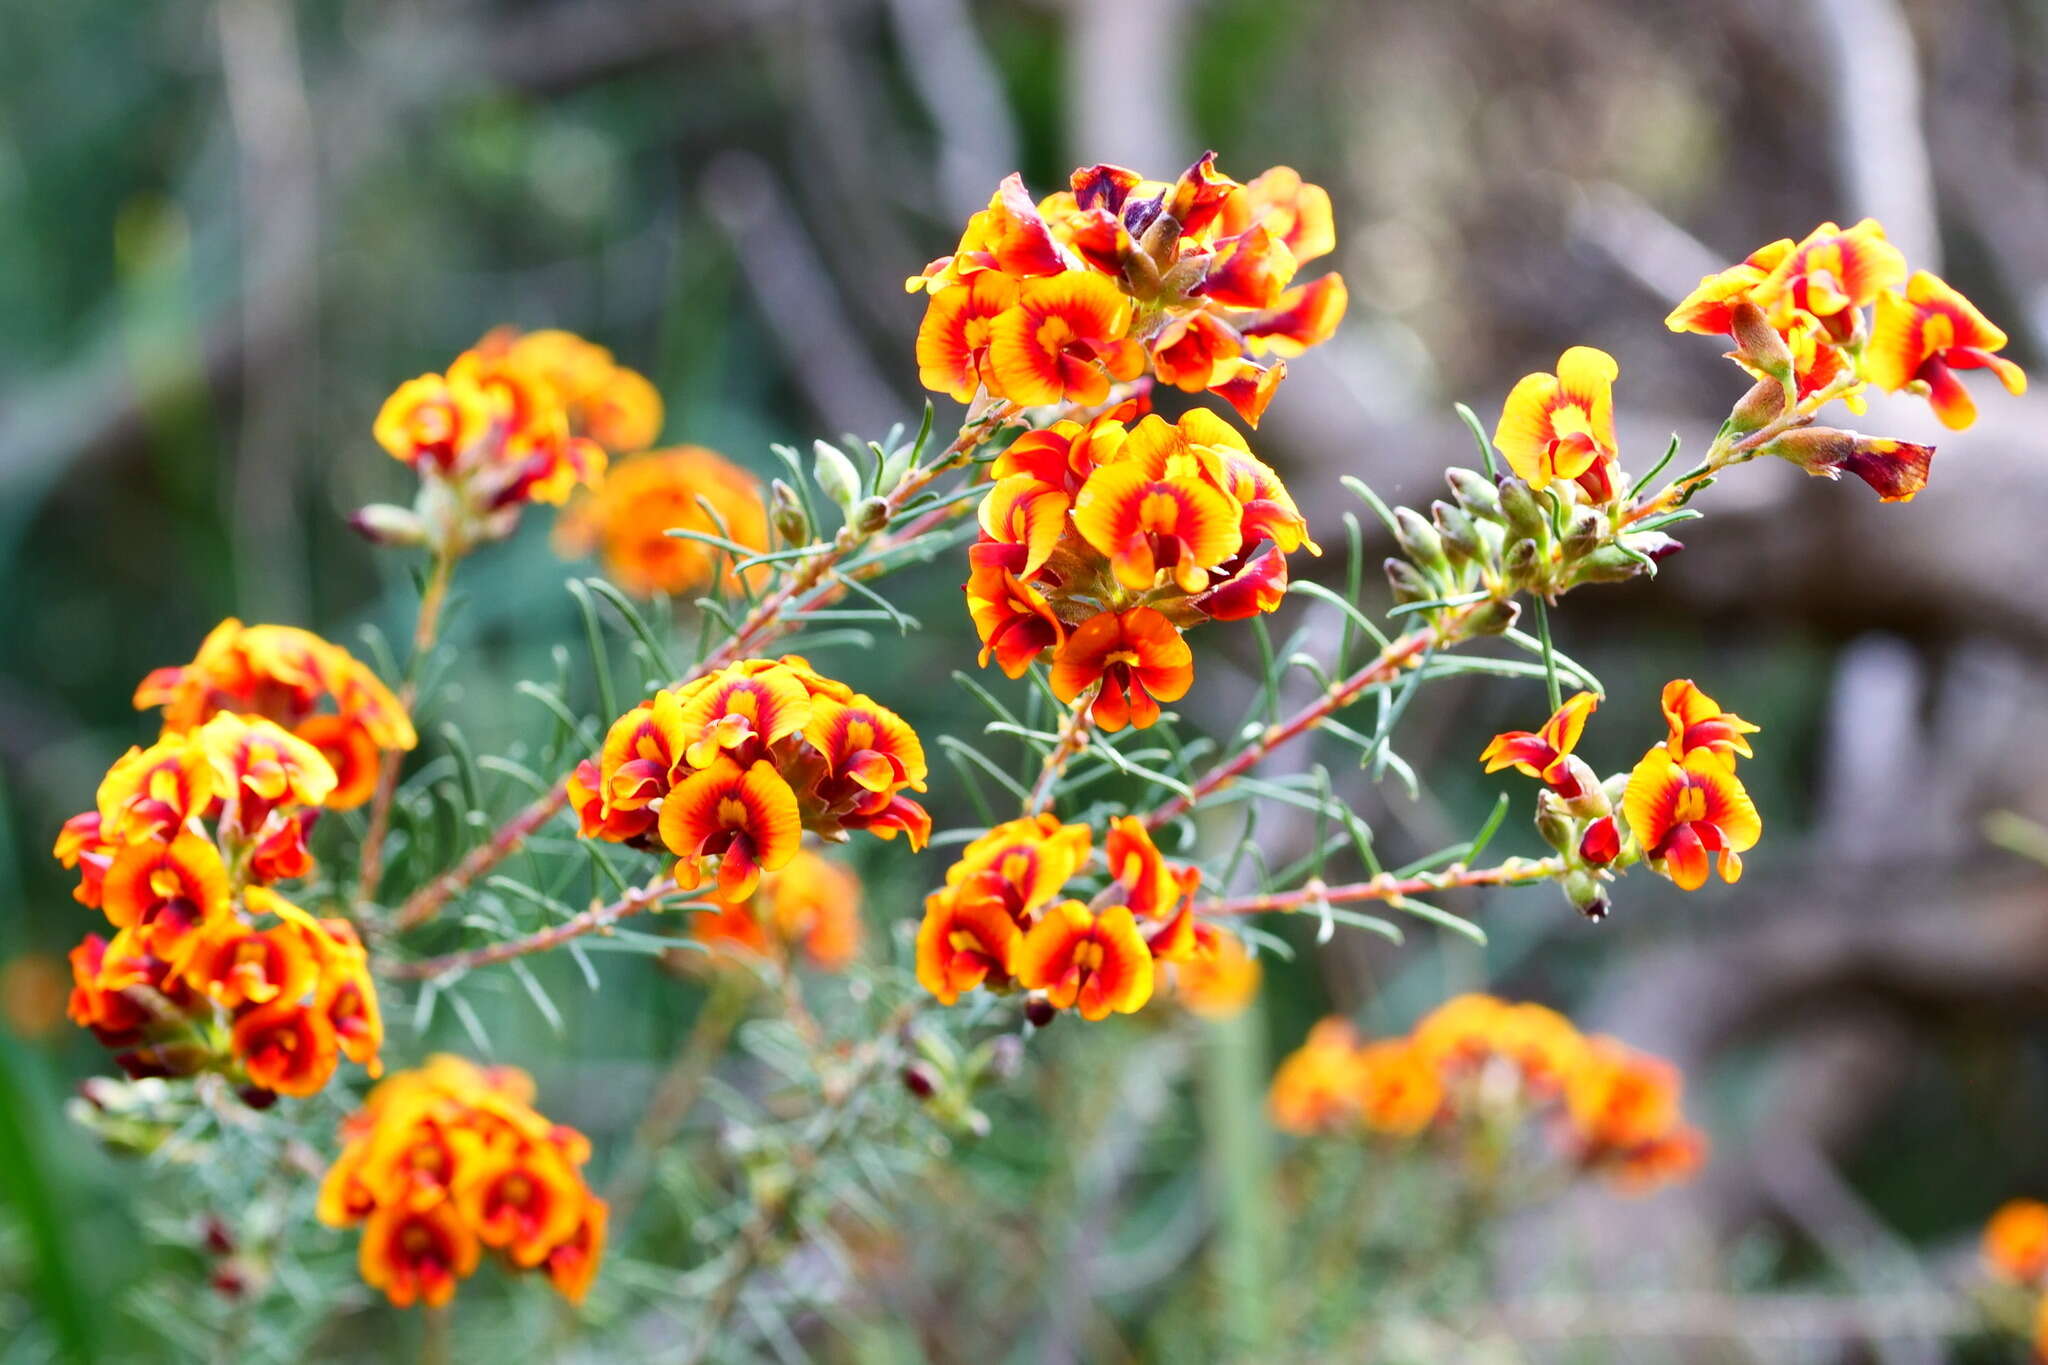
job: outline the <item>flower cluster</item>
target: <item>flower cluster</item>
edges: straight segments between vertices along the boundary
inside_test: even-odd
[[[735,593],[742,586],[727,553],[703,541],[669,533],[676,529],[700,532],[758,551],[768,549],[768,517],[759,484],[750,474],[715,452],[702,447],[682,446],[644,453],[612,463],[601,486],[575,500],[558,519],[554,534],[556,546],[565,556],[598,552],[607,575],[627,592],[643,597],[686,594],[715,584]],[[746,572],[750,582],[766,576],[766,565]]]
[[[690,938],[709,949],[709,961],[720,968],[746,961],[785,963],[796,957],[822,972],[839,972],[853,962],[861,948],[860,882],[853,872],[838,862],[802,848],[785,866],[763,875],[759,887],[748,900],[697,913],[690,922]],[[705,960],[701,954],[681,951],[672,960],[686,968]]]
[[[982,393],[1022,406],[1102,404],[1115,384],[1147,374],[1187,392],[1215,392],[1255,426],[1285,372],[1284,360],[1330,338],[1349,301],[1339,274],[1294,285],[1298,267],[1335,249],[1330,196],[1283,165],[1243,185],[1219,173],[1209,152],[1169,185],[1120,167],[1099,164],[1074,171],[1068,188],[1034,203],[1018,174],[1005,178],[986,209],[972,216],[954,253],[933,262],[906,286],[930,295],[915,351],[924,385],[969,403]]]
[[[476,543],[508,535],[527,502],[562,503],[578,485],[595,485],[605,472],[608,455],[643,449],[658,436],[663,414],[659,395],[643,375],[615,364],[608,350],[565,332],[499,329],[457,357],[444,373],[426,374],[402,384],[387,398],[374,423],[374,437],[388,453],[412,467],[421,477],[421,492],[412,509],[380,504],[362,508],[355,517],[356,528],[382,544],[427,544],[444,556],[458,555]]]
[[[401,1308],[421,1301],[437,1307],[450,1301],[458,1281],[474,1273],[484,1248],[495,1249],[514,1270],[542,1269],[553,1286],[573,1303],[581,1303],[598,1269],[606,1236],[607,1205],[589,1190],[581,1171],[591,1151],[582,1133],[551,1122],[533,1109],[534,1087],[526,1073],[510,1067],[482,1068],[452,1055],[436,1055],[418,1069],[397,1072],[374,1087],[341,1127],[342,1150],[322,1181],[317,1216],[329,1226],[363,1225],[358,1262],[363,1278]]]
[[[1565,892],[1589,918],[1602,918],[1609,907],[1604,885],[1614,873],[1642,860],[1687,891],[1702,887],[1716,858],[1722,879],[1733,884],[1742,874],[1741,856],[1761,838],[1761,819],[1735,771],[1736,757],[1753,755],[1747,736],[1759,728],[1722,708],[1688,679],[1667,683],[1660,698],[1667,738],[1647,752],[1631,772],[1600,779],[1574,751],[1599,698],[1584,691],[1569,698],[1537,732],[1515,731],[1497,735],[1480,755],[1488,773],[1512,768],[1544,784],[1538,799],[1537,828],[1563,859]]]
[[[764,873],[780,870],[795,860],[804,830],[834,841],[859,828],[889,839],[904,831],[913,849],[922,847],[932,829],[929,813],[903,792],[926,790],[927,763],[917,734],[894,712],[818,673],[800,656],[745,660],[673,690],[662,690],[612,723],[598,757],[580,764],[568,787],[583,837],[650,847],[657,841],[676,856],[676,881],[685,888],[697,887],[715,861],[715,895],[730,906],[754,896]]]
[[[1200,870],[1167,862],[1137,816],[1112,820],[1102,850],[1110,881],[1090,902],[1063,896],[1068,884],[1088,866],[1093,848],[1092,830],[1042,814],[999,824],[966,846],[946,874],[945,886],[929,895],[915,945],[919,982],[946,1006],[977,987],[999,992],[1028,991],[1054,1010],[1075,1009],[1088,1021],[1141,1009],[1173,969],[1180,974],[1179,990],[1191,1009],[1224,1014],[1240,1007],[1257,986],[1257,968],[1238,936],[1196,917],[1192,905]]]
[[[266,719],[222,711],[194,728],[170,731],[149,748],[133,748],[109,770],[98,791],[97,808],[66,821],[53,853],[81,875],[75,898],[103,912],[116,931],[110,940],[93,933],[72,951],[71,1017],[111,1048],[130,1075],[180,1075],[219,1070],[242,1083],[252,1104],[278,1094],[305,1096],[323,1088],[343,1055],[377,1073],[383,1029],[364,947],[348,921],[314,918],[275,890],[273,884],[310,875],[306,830],[336,787],[335,771],[315,746]]]
[[[1302,1135],[1366,1131],[1401,1140],[1424,1135],[1479,1160],[1526,1127],[1546,1133],[1552,1151],[1575,1170],[1603,1174],[1631,1193],[1688,1176],[1705,1158],[1705,1137],[1682,1119],[1680,1074],[1670,1064],[1606,1037],[1584,1035],[1562,1015],[1543,1006],[1474,994],[1455,997],[1428,1014],[1407,1036],[1366,1042],[1343,1018],[1326,1018],[1276,1070],[1267,1101],[1272,1121],[1284,1131]]]
[[[194,729],[222,711],[267,718],[319,750],[337,776],[323,803],[329,809],[351,809],[366,802],[375,788],[381,753],[410,750],[418,741],[404,708],[380,679],[346,650],[295,626],[246,625],[230,617],[208,634],[190,664],[155,669],[139,684],[133,701],[138,709],[161,707],[166,736]]]
[[[970,550],[969,611],[983,645],[981,660],[1016,678],[1049,649],[1053,689],[1071,703],[1093,688],[1092,719],[1106,730],[1153,724],[1163,703],[1180,699],[1193,682],[1192,655],[1181,631],[1208,619],[1237,620],[1277,609],[1288,585],[1286,555],[1304,547],[1319,555],[1304,518],[1276,473],[1252,453],[1243,437],[1212,413],[1196,408],[1172,424],[1155,414],[1127,426],[1136,405],[1126,404],[1084,423],[1068,419],[1021,436],[993,462],[994,481],[979,505],[980,539]]]
[[[1780,384],[1790,401],[1836,387],[1860,413],[1862,384],[1927,396],[1944,426],[1965,429],[1975,420],[1975,405],[1954,371],[1989,368],[2012,395],[2024,393],[2027,377],[2017,365],[1998,354],[2009,338],[1962,295],[1929,271],[1912,272],[1875,219],[1865,219],[1848,228],[1825,222],[1797,243],[1783,238],[1758,249],[1742,262],[1703,280],[1665,319],[1671,330],[1732,337],[1738,347],[1731,357],[1759,380]],[[1909,498],[1924,481],[1925,461],[1882,460],[1881,453],[1865,451],[1844,466],[1890,498]]]

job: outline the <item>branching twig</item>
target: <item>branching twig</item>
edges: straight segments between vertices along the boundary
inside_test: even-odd
[[[1290,891],[1212,900],[1195,904],[1196,913],[1209,916],[1297,911],[1315,905],[1367,901],[1393,902],[1414,895],[1468,888],[1519,885],[1555,879],[1565,871],[1564,860],[1556,855],[1541,859],[1511,858],[1496,866],[1472,869],[1456,863],[1444,869],[1404,878],[1385,873],[1361,882],[1328,885],[1316,880]]]
[[[615,901],[595,906],[553,926],[519,938],[499,941],[472,949],[410,961],[379,960],[376,968],[379,974],[392,979],[428,980],[552,949],[572,939],[611,928],[620,920],[657,908],[668,901],[697,894],[699,887],[685,892],[665,874],[657,881],[630,891]]]

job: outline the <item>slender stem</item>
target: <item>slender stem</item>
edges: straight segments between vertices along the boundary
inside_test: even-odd
[[[955,516],[960,508],[943,506],[926,510],[889,536],[865,540],[847,533],[817,547],[782,584],[757,602],[725,645],[696,664],[677,684],[694,680],[752,654],[769,643],[802,627],[801,610],[835,599],[845,588],[831,580],[831,571],[862,545],[891,547],[909,543]],[[393,931],[409,930],[431,919],[449,901],[520,848],[528,838],[566,805],[566,775],[500,826],[485,843],[470,851],[459,863],[414,891],[392,919]],[[1017,410],[1003,402],[972,419],[937,458],[906,476],[883,500],[887,515],[893,516],[942,473],[959,465],[991,432]],[[879,570],[871,569],[856,574],[862,577]]]
[[[1758,429],[1734,440],[1717,439],[1699,468],[1676,477],[1661,492],[1628,508],[1615,523],[1618,530],[1679,506],[1697,486],[1732,463],[1736,463],[1788,431],[1809,425],[1820,408],[1861,382],[1852,370],[1790,406],[1787,410]]]
[[[677,898],[695,895],[701,888],[684,891],[664,874],[657,882],[632,890],[613,902],[592,907],[560,923],[519,938],[498,941],[472,949],[409,961],[381,959],[375,964],[378,974],[396,980],[425,980],[493,964],[555,948],[572,939],[593,933],[605,932],[622,919],[656,909]]]
[[[399,695],[400,704],[410,718],[417,700],[420,668],[438,637],[440,621],[458,555],[443,548],[434,554],[421,596],[406,677]],[[383,851],[389,828],[390,813],[404,754],[393,748],[381,753],[377,783],[372,797],[367,830],[360,852],[357,900],[365,906],[374,902],[383,874]]]
[[[1404,878],[1385,873],[1363,881],[1334,885],[1313,881],[1295,890],[1197,902],[1194,908],[1199,915],[1215,916],[1298,911],[1313,905],[1371,901],[1394,902],[1410,896],[1463,888],[1521,885],[1556,879],[1567,871],[1562,857],[1555,855],[1540,859],[1512,858],[1498,865],[1473,869],[1457,863],[1440,870]]]
[[[1440,623],[1409,632],[1388,643],[1375,658],[1325,691],[1322,695],[1285,720],[1271,725],[1243,749],[1214,765],[1191,785],[1189,794],[1176,796],[1147,815],[1146,824],[1154,829],[1174,819],[1247,772],[1275,748],[1315,728],[1373,686],[1389,682],[1431,649],[1458,643],[1475,611],[1492,606],[1490,600],[1448,611]]]
[[[754,994],[750,975],[740,970],[721,970],[688,1033],[653,1092],[632,1137],[631,1143],[605,1191],[613,1228],[626,1228],[648,1185],[658,1153],[674,1139],[686,1121],[727,1040],[742,1019]]]
[[[1551,713],[1556,713],[1562,706],[1561,689],[1548,617],[1547,604],[1540,593],[1532,596],[1533,608],[1544,665],[1547,696]]]
[[[453,1358],[452,1308],[447,1303],[428,1307],[423,1314],[420,1360],[423,1365],[449,1365]]]
[[[1049,808],[1058,779],[1072,760],[1087,748],[1092,726],[1092,702],[1094,694],[1092,690],[1077,698],[1064,717],[1053,748],[1045,757],[1042,767],[1025,803],[1024,814],[1032,815]]]

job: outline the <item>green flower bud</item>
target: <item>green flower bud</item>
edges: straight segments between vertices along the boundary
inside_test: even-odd
[[[778,477],[771,482],[769,506],[771,520],[777,532],[787,545],[796,546],[808,544],[811,538],[811,527],[801,499],[795,489]]]
[[[1793,358],[1787,343],[1755,304],[1745,301],[1734,307],[1731,323],[1731,334],[1736,343],[1735,359],[1754,374],[1787,384],[1793,376]]]
[[[843,451],[825,441],[815,441],[814,448],[813,480],[832,502],[850,515],[862,494],[861,481],[858,470],[852,461]]]
[[[1456,564],[1482,558],[1485,554],[1485,546],[1472,519],[1458,506],[1438,499],[1430,505],[1432,521],[1446,553]]]
[[[1560,549],[1567,562],[1576,561],[1590,554],[1604,542],[1609,527],[1606,518],[1593,508],[1581,508],[1572,517]]]
[[[1503,559],[1503,572],[1510,581],[1518,585],[1527,586],[1536,584],[1543,561],[1543,556],[1536,539],[1524,538],[1513,542]]]
[[[1423,572],[1406,560],[1398,557],[1388,557],[1383,564],[1396,604],[1400,605],[1437,598],[1441,593]]]
[[[1451,570],[1440,537],[1429,521],[1410,508],[1404,506],[1394,509],[1395,536],[1406,556],[1418,566],[1439,576],[1447,577]]]
[[[1529,484],[1518,478],[1502,480],[1499,490],[1501,507],[1511,536],[1535,541],[1539,548],[1548,544],[1550,532],[1550,521],[1547,509]]]
[[[1489,636],[1503,634],[1514,626],[1519,616],[1519,604],[1512,600],[1496,598],[1479,604],[1470,609],[1465,619],[1465,633],[1473,637]]]
[[[1786,405],[1785,385],[1771,378],[1758,381],[1731,411],[1726,428],[1729,434],[1739,436],[1759,430],[1784,412]]]
[[[1446,479],[1457,502],[1472,517],[1482,520],[1497,520],[1502,512],[1499,494],[1494,482],[1476,471],[1454,466],[1446,472]]]

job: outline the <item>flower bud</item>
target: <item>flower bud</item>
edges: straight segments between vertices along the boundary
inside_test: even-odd
[[[1438,576],[1448,577],[1450,568],[1441,539],[1429,521],[1410,508],[1403,506],[1394,510],[1394,529],[1396,538],[1404,553],[1417,566]]]
[[[1568,815],[1564,801],[1552,790],[1545,788],[1538,793],[1535,824],[1539,834],[1550,847],[1561,852],[1572,847],[1575,835],[1575,824]]]
[[[1050,1025],[1057,1016],[1058,1010],[1044,997],[1034,995],[1027,1000],[1024,1007],[1024,1016],[1027,1022],[1035,1028],[1041,1029]]]
[[[1822,427],[1807,427],[1785,433],[1761,447],[1762,453],[1787,459],[1811,475],[1833,479],[1845,471],[1866,482],[1885,502],[1910,501],[1925,485],[1935,448],[1886,438],[1868,437],[1856,432]]]
[[[1583,759],[1573,754],[1564,756],[1561,772],[1551,787],[1564,804],[1563,809],[1576,820],[1608,814],[1611,808],[1601,788],[1598,776]]]
[[[850,458],[837,447],[821,440],[814,442],[813,480],[829,499],[850,515],[861,496],[861,480],[857,469]]]
[[[1599,878],[1592,873],[1576,871],[1563,878],[1562,888],[1570,902],[1589,920],[1596,923],[1605,919],[1611,909],[1611,902]]]
[[[1606,815],[1589,824],[1579,843],[1578,856],[1584,862],[1595,865],[1611,863],[1619,854],[1621,845],[1618,827],[1613,815]]]
[[[1480,520],[1497,520],[1501,515],[1501,507],[1498,491],[1493,481],[1478,472],[1460,467],[1453,467],[1446,471],[1446,479],[1457,502],[1469,515]]]
[[[1601,546],[1575,563],[1575,581],[1582,583],[1609,583],[1626,581],[1650,571],[1643,562],[1627,553],[1618,542]]]
[[[1470,608],[1465,620],[1465,632],[1472,637],[1499,635],[1513,628],[1519,616],[1519,604],[1510,599],[1494,598]]]
[[[1431,504],[1431,519],[1446,553],[1456,564],[1484,558],[1485,546],[1474,521],[1458,506],[1438,499]]]
[[[1785,387],[1781,382],[1763,378],[1739,401],[1731,412],[1727,424],[1727,433],[1739,436],[1761,429],[1784,412],[1787,400]]]
[[[1384,567],[1396,604],[1400,605],[1433,599],[1441,595],[1425,575],[1412,564],[1402,558],[1389,556],[1384,562]]]
[[[1528,537],[1513,542],[1503,559],[1503,571],[1510,581],[1523,586],[1531,585],[1536,581],[1542,557],[1537,541]]]
[[[349,519],[350,527],[372,544],[394,547],[409,547],[423,545],[427,539],[427,529],[423,519],[410,509],[391,504],[373,503],[357,509]]]
[[[849,515],[849,525],[862,534],[873,534],[881,531],[887,526],[889,518],[889,506],[883,498],[871,497],[862,501]]]
[[[778,477],[772,481],[769,502],[770,518],[777,532],[786,544],[796,546],[808,544],[812,535],[809,520],[800,497],[794,488]]]
[[[1519,478],[1509,478],[1502,481],[1499,490],[1501,506],[1511,535],[1516,538],[1536,541],[1539,547],[1548,544],[1550,523],[1547,511],[1530,485]]]
[[[917,1099],[928,1101],[939,1092],[939,1078],[937,1072],[928,1062],[914,1061],[903,1067],[900,1073],[900,1079],[906,1090]]]
[[[1593,508],[1580,508],[1569,522],[1565,537],[1560,546],[1561,552],[1567,562],[1579,560],[1590,554],[1604,542],[1609,526],[1606,518]]]
[[[1731,318],[1731,334],[1737,345],[1735,356],[1738,362],[1755,374],[1778,381],[1781,385],[1789,383],[1793,373],[1793,358],[1785,339],[1770,323],[1760,308],[1753,303],[1745,301],[1736,305]]]

